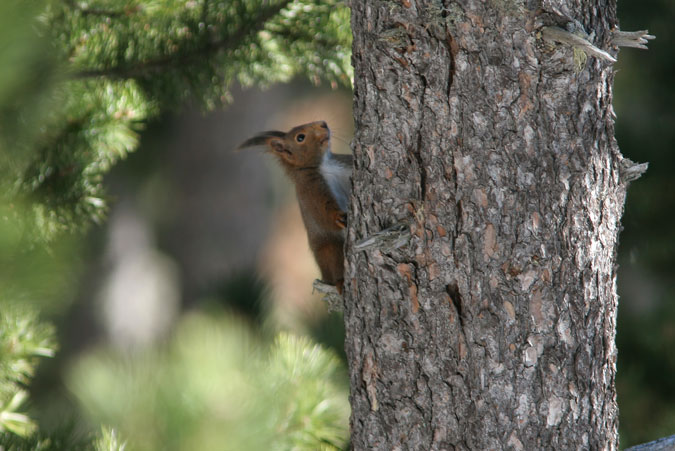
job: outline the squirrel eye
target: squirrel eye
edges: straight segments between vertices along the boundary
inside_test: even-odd
[[[296,141],[299,142],[303,142],[305,138],[305,134],[299,134],[297,135],[296,136]]]

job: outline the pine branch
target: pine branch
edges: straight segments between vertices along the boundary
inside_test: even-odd
[[[116,79],[133,79],[140,78],[154,72],[159,72],[169,69],[185,66],[222,51],[232,50],[241,44],[244,39],[261,31],[266,23],[294,0],[286,0],[277,5],[261,12],[252,26],[241,27],[234,33],[226,38],[205,43],[203,47],[191,53],[178,56],[169,56],[140,62],[135,65],[127,66],[117,66],[104,69],[86,70],[74,73],[71,77],[75,79],[81,79],[101,77]]]

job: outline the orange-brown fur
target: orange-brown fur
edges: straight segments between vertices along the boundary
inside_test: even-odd
[[[330,130],[325,122],[319,121],[298,126],[285,133],[276,131],[263,132],[243,143],[239,148],[261,145],[277,156],[280,163],[294,184],[302,216],[307,232],[310,247],[320,269],[322,280],[337,287],[338,291],[342,293],[344,266],[343,260],[344,230],[346,223],[346,213],[340,209],[319,169],[325,152],[330,152]]]

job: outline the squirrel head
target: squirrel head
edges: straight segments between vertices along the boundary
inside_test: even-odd
[[[293,168],[318,167],[326,150],[330,149],[330,131],[325,121],[318,121],[301,125],[293,128],[289,132],[271,131],[263,132],[249,139],[240,145],[237,149],[256,146],[264,146],[267,151],[278,156],[282,163]]]

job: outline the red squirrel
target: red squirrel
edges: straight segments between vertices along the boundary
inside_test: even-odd
[[[309,244],[321,272],[322,281],[335,287],[341,295],[343,289],[344,279],[343,247],[345,235],[347,203],[349,198],[351,185],[352,156],[331,153],[330,145],[330,130],[323,120],[294,127],[289,132],[271,131],[263,132],[249,139],[240,145],[238,149],[256,146],[264,146],[267,151],[275,155],[289,177],[294,183],[302,217],[307,232]]]

